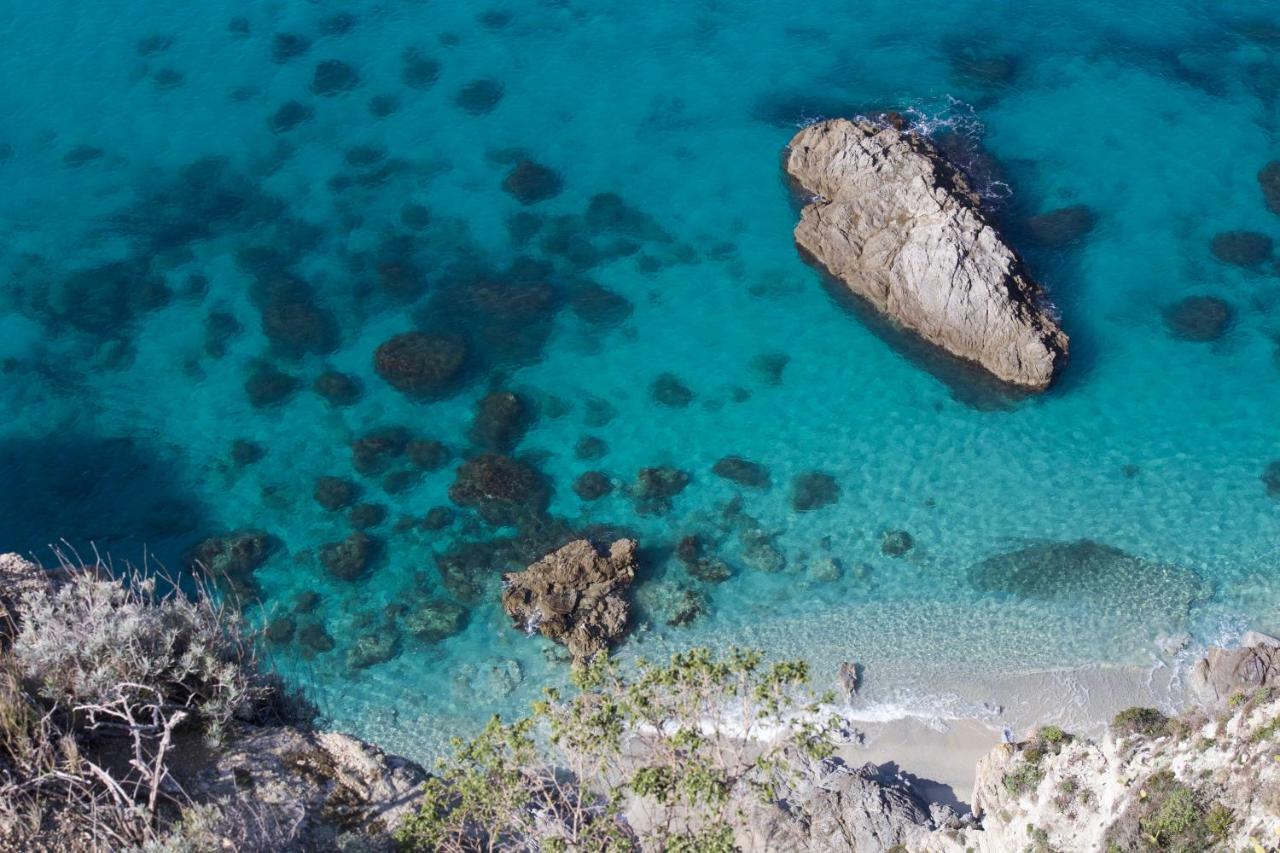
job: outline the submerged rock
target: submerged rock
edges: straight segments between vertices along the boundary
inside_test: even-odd
[[[672,508],[672,499],[686,488],[691,479],[688,473],[676,468],[664,466],[643,468],[638,472],[636,482],[631,492],[636,504],[636,511],[642,515],[663,515]]]
[[[390,465],[391,461],[405,454],[410,444],[410,433],[405,427],[391,426],[376,429],[358,438],[352,443],[353,463],[357,471],[367,475],[380,474]]]
[[[536,631],[565,646],[576,659],[586,659],[605,649],[625,632],[630,608],[624,593],[635,578],[637,545],[634,540],[620,539],[611,544],[608,554],[601,553],[589,540],[576,540],[548,555],[524,571],[505,574],[502,606],[516,626],[530,633]]]
[[[365,573],[374,559],[381,551],[380,541],[361,531],[356,531],[342,541],[322,545],[319,553],[320,561],[331,576],[343,580],[355,580]]]
[[[981,199],[965,178],[925,137],[889,125],[839,119],[808,126],[791,140],[786,170],[813,199],[804,209],[794,234],[798,245],[853,291],[902,325],[958,357],[977,363],[1001,380],[1031,390],[1044,390],[1067,360],[1068,338],[1045,308],[1041,288],[1030,278],[1017,254],[1006,245],[981,208]]]
[[[712,469],[713,473],[720,477],[750,488],[767,489],[770,485],[770,475],[768,470],[764,465],[733,455],[722,458],[715,463]]]
[[[353,66],[340,60],[326,60],[317,64],[313,76],[311,87],[313,93],[324,96],[337,96],[353,89],[360,84],[359,74]]]
[[[1179,301],[1166,309],[1164,313],[1164,320],[1171,334],[1178,339],[1196,342],[1210,342],[1221,338],[1229,328],[1233,319],[1233,313],[1229,304],[1221,298],[1210,296],[1192,296]]]
[[[498,80],[483,78],[466,83],[455,95],[454,102],[462,110],[473,115],[481,115],[492,111],[502,99],[504,92],[504,87]]]
[[[1220,233],[1214,236],[1210,245],[1211,252],[1218,261],[1226,264],[1248,268],[1257,268],[1272,257],[1275,242],[1267,235],[1257,232],[1245,230],[1236,230]]]
[[[363,394],[363,388],[359,380],[355,376],[334,370],[328,370],[318,375],[311,388],[331,405],[337,407],[349,406],[359,401]]]
[[[654,401],[662,405],[674,408],[685,408],[693,401],[695,394],[675,374],[664,372],[656,377],[651,384],[650,389],[651,396]]]
[[[1082,204],[1078,204],[1049,211],[1032,217],[1028,220],[1027,227],[1033,240],[1040,245],[1047,248],[1064,248],[1081,242],[1092,230],[1096,223],[1096,217],[1091,208]]]
[[[607,475],[598,471],[587,471],[580,475],[575,481],[572,488],[581,499],[588,501],[593,501],[605,497],[613,491],[613,485]]]
[[[810,511],[822,508],[838,501],[841,495],[841,489],[834,477],[824,472],[810,471],[796,475],[792,482],[791,505],[795,511]]]
[[[476,509],[485,521],[496,526],[518,523],[540,515],[546,511],[550,498],[550,488],[541,472],[527,463],[507,456],[489,453],[473,457],[463,462],[449,491],[450,499],[460,505]]]
[[[350,507],[355,501],[359,494],[359,488],[355,482],[345,478],[325,475],[317,478],[314,486],[313,495],[317,503],[326,510],[335,511]]]
[[[405,626],[411,635],[423,641],[432,643],[439,642],[460,632],[467,622],[467,611],[461,605],[443,598],[431,598],[416,606],[404,619]]]
[[[1267,164],[1258,174],[1258,181],[1264,197],[1264,201],[1268,209],[1275,214],[1280,215],[1280,160],[1276,160]]]
[[[503,182],[503,189],[525,205],[531,205],[559,195],[564,184],[558,173],[547,167],[528,159],[522,159],[512,167]]]
[[[1267,495],[1272,498],[1280,498],[1280,460],[1273,460],[1265,468],[1261,477]]]
[[[468,436],[473,443],[483,449],[503,452],[512,450],[520,441],[534,420],[532,408],[522,396],[508,391],[495,391],[482,398],[478,403]]]
[[[897,558],[905,556],[914,546],[914,540],[910,533],[904,530],[891,530],[885,532],[882,537],[881,548],[882,553],[888,556]]]
[[[300,380],[293,376],[283,372],[270,363],[258,363],[245,381],[245,391],[251,405],[257,408],[264,408],[280,404],[294,395],[301,386]]]
[[[1212,588],[1194,572],[1180,567],[1150,561],[1105,544],[1087,540],[1071,542],[1047,542],[987,558],[969,567],[969,582],[982,592],[1034,600],[1105,602],[1110,612],[1149,624],[1174,625],[1185,616],[1191,604],[1209,594]]]
[[[453,390],[463,373],[467,358],[467,348],[459,337],[440,335],[431,335],[419,332],[408,332],[394,337],[380,345],[375,352],[374,365],[376,372],[391,385],[409,396],[422,399],[433,399],[445,396]]]

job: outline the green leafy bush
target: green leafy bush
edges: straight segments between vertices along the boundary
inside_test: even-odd
[[[1169,718],[1158,710],[1153,708],[1133,707],[1118,713],[1112,721],[1112,731],[1119,736],[1133,735],[1138,734],[1149,737],[1158,737],[1169,733]]]
[[[397,841],[407,851],[457,851],[481,849],[609,850],[636,847],[693,853],[732,852],[739,813],[751,800],[771,801],[832,752],[834,720],[820,721],[816,702],[800,692],[808,677],[807,666],[796,661],[766,665],[758,652],[734,650],[722,658],[703,648],[675,655],[667,665],[641,663],[634,673],[624,673],[604,655],[574,670],[574,695],[550,691],[528,719],[509,725],[495,718],[475,740],[454,742],[454,755],[441,763],[420,810],[398,830]],[[637,825],[621,819],[629,807],[645,816]],[[766,737],[784,729],[793,732],[785,737]],[[546,736],[544,749],[535,735]]]

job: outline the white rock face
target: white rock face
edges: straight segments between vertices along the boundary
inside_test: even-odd
[[[787,173],[815,199],[804,208],[794,234],[798,245],[853,291],[902,325],[952,354],[977,363],[1003,381],[1031,390],[1044,390],[1066,361],[1069,340],[1045,307],[1041,289],[1027,274],[1020,259],[982,213],[980,196],[928,140],[894,127],[865,120],[834,119],[806,127],[792,139],[786,161]]]

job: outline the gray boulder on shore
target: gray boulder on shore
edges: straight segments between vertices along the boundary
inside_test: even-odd
[[[805,127],[790,141],[785,170],[813,198],[804,208],[794,234],[798,246],[854,292],[906,328],[956,356],[977,363],[1002,381],[1033,391],[1045,390],[1066,361],[1069,339],[1049,312],[1040,286],[1031,279],[1017,253],[1007,245],[982,210],[981,197],[927,138],[889,123],[835,119]]]

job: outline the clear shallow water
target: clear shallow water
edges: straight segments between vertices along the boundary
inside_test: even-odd
[[[282,547],[254,577],[263,603],[254,618],[290,615],[298,592],[321,593],[316,611],[292,618],[325,627],[336,648],[305,655],[297,637],[271,651],[281,667],[312,684],[334,721],[412,753],[497,711],[516,712],[564,671],[546,644],[511,630],[496,607],[498,565],[459,635],[431,644],[410,636],[404,623],[425,595],[444,595],[435,555],[496,532],[462,516],[443,532],[396,527],[445,505],[477,399],[494,386],[537,400],[541,416],[516,448],[555,484],[548,512],[573,530],[597,523],[630,527],[651,551],[638,628],[623,652],[649,654],[692,643],[751,643],[810,658],[825,679],[841,659],[865,662],[871,699],[922,705],[952,695],[947,685],[1058,666],[1150,662],[1157,633],[1188,629],[1204,640],[1240,626],[1275,627],[1277,506],[1260,477],[1277,449],[1279,281],[1270,259],[1250,271],[1217,262],[1208,250],[1215,233],[1243,228],[1280,238],[1280,218],[1265,209],[1256,173],[1279,154],[1280,39],[1276,3],[1056,3],[840,4],[702,3],[246,4],[184,9],[138,0],[95,7],[2,8],[0,226],[4,231],[0,397],[0,547],[40,553],[59,535],[137,560],[145,549],[172,567],[203,537],[249,527],[278,536]],[[882,107],[913,109],[951,135],[975,170],[997,164],[1002,218],[1062,310],[1074,357],[1060,385],[1044,397],[993,408],[967,387],[953,388],[870,328],[799,260],[789,237],[796,213],[779,170],[780,149],[806,118]],[[389,336],[417,327],[458,329],[464,316],[475,366],[455,395],[429,403],[411,401],[374,374],[371,354]],[[319,475],[351,476],[387,513],[384,556],[357,582],[329,578],[315,552],[352,532],[345,515],[319,508],[311,493]],[[392,424],[451,446],[454,461],[394,495],[352,468],[352,440]],[[336,323],[331,351],[290,356],[263,333],[261,281],[292,274]],[[510,285],[520,256],[552,264],[535,272],[556,293],[556,310],[504,323],[442,304],[478,276]],[[693,480],[665,515],[641,515],[623,490],[591,504],[574,495],[573,478],[595,468],[625,484],[654,464],[683,468]],[[1162,314],[1173,301],[1201,293],[1228,300],[1235,322],[1219,341],[1195,344],[1170,336]],[[1036,249],[1027,238],[1026,215],[1073,204],[1089,205],[1098,224],[1082,243],[1063,250]],[[692,581],[668,550],[679,536],[702,531],[735,574],[719,586]],[[516,149],[560,175],[560,193],[526,207],[502,189]],[[285,403],[257,409],[246,399],[245,378],[261,358],[304,383]],[[792,477],[818,468],[839,481],[840,501],[810,513],[792,509]],[[365,392],[351,407],[332,407],[307,387],[326,368],[357,375]],[[771,489],[742,489],[710,471],[729,452],[767,466]],[[666,626],[664,605],[677,583],[706,597],[706,612],[686,626]],[[349,647],[368,632],[397,639],[393,659],[364,669],[349,666]],[[637,212],[619,232],[583,216],[597,193],[616,193]],[[359,83],[332,96],[312,91],[316,65],[335,58],[353,67]],[[479,78],[501,83],[502,99],[478,116],[458,106],[458,91]],[[655,404],[648,385],[669,371],[695,394],[683,409]],[[572,302],[588,281],[622,296],[629,306],[595,315]],[[771,536],[787,567],[765,573],[744,552],[742,537]],[[426,290],[411,299],[388,292],[388,260],[420,271]],[[903,559],[881,553],[883,531],[909,530],[915,545]],[[266,457],[239,468],[229,458],[233,439],[259,442]],[[520,212],[542,216],[540,231],[521,245],[508,223]],[[1042,545],[1084,539],[1121,549],[1133,558]],[[573,448],[587,434],[605,440],[608,455],[584,462]],[[277,62],[275,37],[301,35],[306,52]],[[983,575],[974,564],[1025,548],[1025,559]],[[776,384],[755,363],[764,353],[788,357]],[[417,48],[417,85],[407,85],[405,51]],[[598,424],[590,398],[607,401],[615,417]],[[270,120],[292,100],[297,126]],[[738,494],[742,509],[726,521],[721,508]]]

